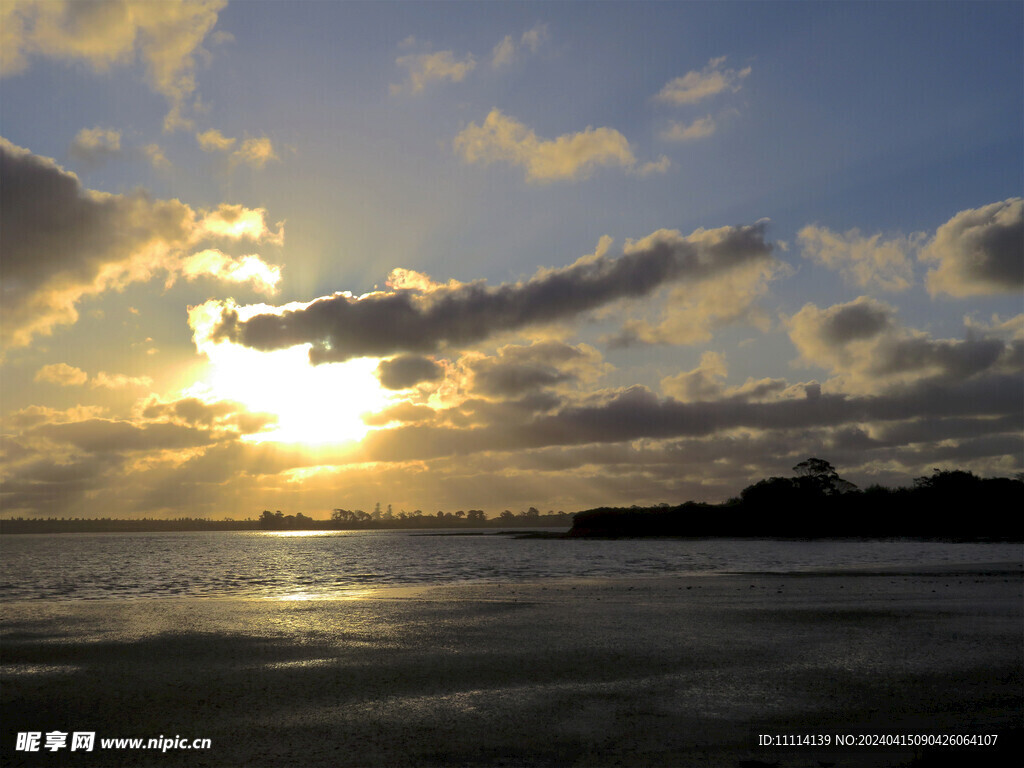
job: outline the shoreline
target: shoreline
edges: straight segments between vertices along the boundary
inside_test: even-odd
[[[828,733],[1000,733],[1005,744],[1019,737],[1023,684],[1020,630],[1024,625],[1021,563],[898,571],[691,575],[396,587],[333,599],[166,598],[146,600],[24,601],[3,604],[3,765],[302,766],[719,766],[735,768],[744,761],[812,768],[820,761],[842,766],[904,766],[932,755],[965,756],[965,749],[761,747],[757,734]],[[214,746],[199,762],[189,751],[32,754],[12,751],[15,731],[95,730],[98,737],[210,737]],[[1001,750],[977,748],[968,759],[999,766]]]

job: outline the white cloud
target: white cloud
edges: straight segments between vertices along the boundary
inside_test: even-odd
[[[933,262],[937,265],[927,273],[926,282],[930,294],[945,293],[955,297],[1020,291],[1024,286],[1024,198],[1011,198],[1003,201],[960,212],[938,228],[934,237],[920,253],[918,258],[923,262]]]
[[[655,162],[638,166],[637,160],[627,139],[619,131],[605,127],[589,127],[582,131],[563,135],[551,140],[540,139],[534,131],[515,119],[493,109],[481,125],[471,123],[455,137],[453,144],[455,151],[468,163],[485,163],[502,162],[523,167],[528,181],[545,182],[586,178],[598,167],[616,166],[639,175],[665,171],[670,163],[664,156]]]
[[[47,382],[57,384],[61,386],[80,386],[86,383],[88,376],[85,371],[64,363],[58,363],[43,366],[34,376],[34,382]]]
[[[452,51],[441,51],[433,53],[410,54],[396,58],[396,65],[407,69],[407,80],[401,84],[391,84],[390,89],[392,94],[398,94],[404,91],[415,93],[422,92],[427,85],[445,80],[460,82],[475,68],[476,64],[473,54],[468,54],[462,59],[457,59]]]
[[[696,119],[689,124],[682,122],[673,121],[667,129],[661,133],[661,138],[670,141],[690,141],[711,136],[715,133],[717,127],[714,119],[710,115]]]
[[[678,106],[697,102],[726,91],[734,92],[740,90],[742,81],[752,72],[750,66],[740,70],[723,68],[726,57],[718,57],[710,60],[706,66],[700,71],[693,70],[668,82],[656,96],[657,99]]]
[[[838,270],[844,278],[863,288],[873,287],[888,291],[904,291],[913,284],[913,273],[911,255],[919,246],[924,237],[923,233],[883,240],[880,233],[866,238],[856,229],[840,234],[816,225],[809,225],[800,230],[798,237],[804,256],[831,269]]]
[[[171,130],[190,125],[184,114],[186,102],[195,91],[195,56],[200,53],[203,40],[215,25],[226,0],[194,0],[190,2],[137,2],[130,0],[109,0],[105,2],[74,2],[70,0],[9,0],[0,5],[0,75],[14,74],[27,68],[31,57],[39,56],[68,61],[84,61],[101,74],[115,65],[132,64],[137,57],[144,63],[147,81],[152,89],[167,99],[170,110],[164,121],[164,130]]]

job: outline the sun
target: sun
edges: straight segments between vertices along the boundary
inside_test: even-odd
[[[394,401],[395,395],[382,388],[375,374],[378,359],[361,358],[339,363],[310,365],[307,345],[266,352],[227,343],[207,345],[204,350],[209,359],[209,366],[200,386],[210,398],[239,402],[252,411],[271,413],[277,417],[277,423],[266,431],[245,437],[252,441],[314,444],[343,443],[361,440],[369,430],[362,417],[365,413],[379,411]]]

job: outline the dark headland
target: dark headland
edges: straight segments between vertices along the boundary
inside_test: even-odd
[[[1024,530],[1017,510],[1024,508],[1024,482],[1020,477],[983,479],[968,471],[936,469],[930,477],[917,477],[909,487],[890,488],[877,485],[862,490],[840,477],[828,461],[812,458],[794,466],[794,477],[772,477],[746,487],[739,496],[721,504],[689,502],[675,506],[617,508],[604,507],[577,512],[568,537],[773,537],[807,539],[816,538],[930,538],[948,540],[986,540],[1019,541],[1024,539]]]

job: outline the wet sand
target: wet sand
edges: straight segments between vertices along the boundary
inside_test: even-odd
[[[936,571],[695,576],[609,581],[471,585],[366,592],[328,599],[284,601],[216,599],[6,603],[2,608],[2,764],[44,766],[759,766],[1020,765],[1024,692],[1024,596],[1020,563]],[[758,746],[758,734],[994,734],[1000,734],[995,750]],[[14,752],[17,731],[96,731],[97,738],[178,736],[213,740],[209,751],[105,751]]]

